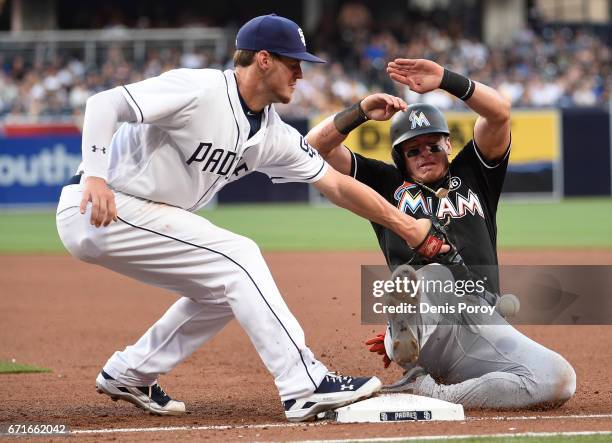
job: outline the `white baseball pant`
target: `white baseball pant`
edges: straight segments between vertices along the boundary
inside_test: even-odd
[[[167,373],[223,328],[234,316],[247,333],[265,365],[274,377],[282,402],[311,394],[321,382],[328,370],[313,354],[306,345],[303,330],[286,305],[256,244],[251,240],[218,227],[202,217],[173,206],[152,202],[118,192],[115,196],[120,221],[98,228],[90,224],[90,205],[84,215],[79,212],[82,184],[64,186],[59,202],[56,219],[60,238],[69,252],[83,261],[100,265],[143,282],[172,291],[181,296],[155,324],[134,344],[114,353],[103,368],[108,374],[129,386],[151,385],[161,374]]]

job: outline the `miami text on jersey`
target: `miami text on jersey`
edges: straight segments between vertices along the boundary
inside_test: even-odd
[[[455,218],[462,218],[468,213],[474,215],[479,214],[484,220],[484,212],[480,201],[477,194],[468,188],[467,197],[457,191],[453,192],[447,197],[437,200],[437,207],[433,208],[433,197],[424,197],[421,189],[415,183],[405,182],[394,192],[394,197],[397,202],[397,208],[406,213],[416,214],[419,209],[426,215],[430,215],[434,208],[437,218],[442,219],[448,216]]]

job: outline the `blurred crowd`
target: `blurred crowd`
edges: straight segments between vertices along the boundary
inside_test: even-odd
[[[452,26],[437,26],[431,22],[414,23],[407,31],[373,26],[367,9],[340,11],[334,29],[342,29],[342,33],[319,33],[312,39],[319,55],[329,62],[324,65],[303,63],[304,79],[298,82],[292,103],[276,107],[283,116],[299,118],[332,113],[372,92],[382,91],[402,96],[409,102],[424,101],[445,109],[462,108],[462,102],[439,90],[421,96],[389,80],[385,71],[386,63],[396,57],[431,59],[449,68],[496,88],[510,99],[515,107],[551,107],[604,106],[608,103],[612,79],[612,52],[610,46],[588,31],[562,28],[525,29],[517,32],[510,44],[504,47],[489,47]],[[35,118],[82,115],[87,98],[102,90],[154,76],[176,67],[201,68],[231,68],[231,53],[221,58],[211,51],[197,50],[182,52],[178,49],[149,49],[145,62],[137,65],[127,55],[131,53],[119,47],[110,47],[98,66],[87,66],[77,57],[61,56],[50,62],[30,63],[22,56],[0,59],[0,118],[25,116]]]
[[[126,56],[126,52],[120,46],[111,46],[105,53],[104,59],[98,66],[86,66],[82,59],[75,57],[56,57],[52,62],[28,64],[22,55],[4,61],[4,69],[0,69],[0,118],[15,118],[28,117],[41,120],[73,116],[82,116],[87,99],[96,93],[119,85],[128,84],[159,75],[164,72],[178,67],[195,68],[213,67],[223,69],[226,62],[217,60],[207,51],[182,52],[177,48],[158,50],[152,49],[148,51],[145,63],[139,68]]]
[[[531,28],[517,31],[510,44],[503,47],[489,47],[477,39],[465,34],[456,26],[435,26],[427,22],[372,32],[365,9],[362,14],[347,14],[344,23],[342,14],[338,17],[340,34],[332,35],[333,44],[322,46],[331,49],[319,55],[330,61],[327,65],[305,65],[304,81],[299,82],[292,103],[282,107],[283,111],[293,116],[309,116],[319,112],[330,113],[355,102],[369,92],[380,91],[402,96],[408,103],[426,102],[443,109],[463,109],[463,102],[440,90],[420,95],[390,80],[386,73],[386,63],[396,57],[409,58],[426,58],[495,88],[510,99],[514,107],[578,107],[607,106],[612,88],[612,48],[592,33],[579,29],[543,27],[536,32]]]

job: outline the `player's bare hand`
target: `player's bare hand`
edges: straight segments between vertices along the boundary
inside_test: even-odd
[[[412,90],[418,93],[425,93],[436,89],[440,86],[444,72],[444,68],[436,62],[424,59],[404,59],[398,58],[393,61],[388,63],[387,72],[392,79],[398,82],[406,85]]]
[[[415,249],[419,247],[424,241],[429,234],[432,224],[431,220],[427,218],[423,218],[419,219],[416,219],[414,223],[415,233],[414,238],[407,242],[411,248]],[[438,254],[444,254],[450,251],[450,246],[444,242]]]
[[[80,203],[80,210],[81,214],[85,213],[87,205],[90,201],[92,205],[90,222],[97,227],[103,226],[107,226],[113,221],[117,221],[117,211],[115,203],[115,199],[113,191],[109,188],[105,180],[100,177],[87,177],[85,182],[82,199]]]
[[[381,93],[375,93],[364,98],[361,102],[361,108],[368,117],[369,119],[381,121],[389,120],[397,111],[405,111],[407,108],[405,101],[398,97],[392,95]]]

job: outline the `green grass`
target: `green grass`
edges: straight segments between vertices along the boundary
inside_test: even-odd
[[[0,212],[0,252],[59,252],[64,250],[57,233],[55,226],[55,214],[51,212],[23,213],[12,213]]]
[[[333,207],[314,207],[302,204],[281,205],[227,205],[200,213],[219,226],[254,239],[265,250],[376,250],[378,246],[369,223],[345,210]],[[498,213],[498,244],[500,248],[612,248],[612,198],[591,198],[587,199],[568,199],[561,202],[523,202],[501,201]],[[0,253],[55,253],[64,251],[56,231],[53,212],[23,213],[0,212]]]
[[[560,202],[502,202],[497,212],[499,247],[539,248],[543,247],[560,248],[612,248],[612,198],[591,198],[587,199],[567,199]]]
[[[557,443],[561,442],[566,443],[585,442],[589,443],[596,442],[609,442],[612,437],[611,433],[596,435],[572,435],[564,436],[560,435],[550,436],[531,436],[509,437],[492,437],[488,436],[468,438],[425,440],[421,440],[429,443],[481,443],[485,442],[502,443]],[[407,442],[413,442],[416,440],[404,440]],[[400,439],[399,443],[403,442]],[[358,442],[360,440],[354,440]]]
[[[377,249],[377,242],[372,232],[369,222],[345,210],[331,206],[315,207],[308,205],[250,205],[248,206],[228,206],[202,213],[207,218],[217,225],[254,239],[263,249],[270,250],[352,250]]]
[[[7,361],[0,361],[0,374],[19,373],[43,373],[52,372],[50,369],[37,367],[25,364],[9,362]]]

